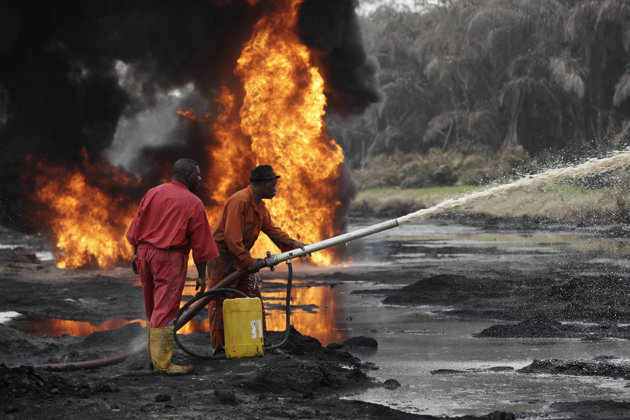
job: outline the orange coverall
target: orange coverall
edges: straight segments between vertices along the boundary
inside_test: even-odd
[[[268,210],[262,200],[257,207],[251,186],[232,194],[225,204],[212,233],[220,254],[218,258],[208,262],[208,283],[211,288],[232,272],[245,268],[254,261],[249,252],[262,230],[284,252],[293,248],[284,241],[291,240],[290,236],[273,224]],[[208,313],[213,351],[224,346],[223,309],[224,297],[217,297],[208,304]],[[258,297],[262,299],[259,285],[254,276],[244,276],[234,288],[243,292],[250,297]]]

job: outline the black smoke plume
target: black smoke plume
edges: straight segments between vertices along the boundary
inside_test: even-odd
[[[367,55],[364,46],[355,9],[357,5],[356,0],[306,0],[301,6],[299,16],[299,28],[301,40],[313,51],[316,63],[323,75],[326,85],[328,111],[344,115],[361,113],[371,104],[381,100],[381,94],[376,77],[378,67],[376,59]]]
[[[214,100],[221,84],[232,80],[235,63],[257,20],[273,9],[274,0],[261,1],[252,7],[246,0],[219,1],[199,0],[174,1],[158,0],[61,0],[3,0],[0,4],[0,224],[32,231],[43,228],[27,223],[29,211],[34,204],[28,200],[34,190],[32,163],[41,161],[49,165],[66,167],[70,171],[85,166],[83,150],[96,167],[106,161],[102,154],[111,147],[122,118],[130,118],[152,107],[168,92],[192,85],[195,92],[181,101],[201,115],[214,113]],[[349,1],[316,1],[306,0],[300,12],[300,33],[305,43],[317,52],[318,62],[326,80],[331,109],[343,112],[360,112],[370,103],[378,100],[373,64],[366,56],[358,34],[358,26],[353,3]],[[192,156],[205,166],[203,149],[212,138],[209,126],[182,119],[169,134],[175,140],[167,144],[147,145],[138,138],[125,138],[126,142],[144,144],[125,168],[142,179],[142,186],[130,194],[129,200],[138,200],[141,194],[169,173],[173,161],[182,156]],[[90,178],[98,186],[99,179]]]

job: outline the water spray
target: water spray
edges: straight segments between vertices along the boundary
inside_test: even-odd
[[[318,251],[397,227],[403,224],[425,219],[436,215],[461,208],[470,204],[509,194],[519,190],[534,188],[541,189],[565,179],[601,174],[630,165],[630,148],[621,151],[613,152],[609,157],[590,159],[583,163],[575,166],[553,169],[533,175],[528,175],[511,183],[503,184],[456,198],[446,200],[434,206],[416,211],[401,217],[376,224],[351,232],[343,234],[289,251],[273,255],[269,255],[263,259],[264,267],[272,268],[282,262],[290,263],[292,259],[303,257]],[[219,290],[227,288],[243,276],[251,274],[245,270],[239,270],[227,276],[205,294],[198,297],[188,303],[178,315],[175,330],[179,329],[197,314],[213,297]],[[36,365],[37,368],[49,368],[62,370],[101,367],[120,362],[132,355],[142,351],[147,347],[145,343],[117,355],[91,361]],[[276,348],[286,341],[289,326],[289,318],[290,285],[287,291],[287,330],[282,342],[272,347]],[[239,293],[231,289],[226,289],[231,292]]]
[[[529,175],[510,183],[500,185],[476,192],[471,193],[458,198],[448,199],[434,206],[411,213],[404,216],[366,227],[355,231],[340,235],[306,246],[302,249],[297,249],[270,256],[264,259],[266,267],[272,267],[286,260],[303,257],[314,252],[345,243],[408,223],[428,218],[443,213],[461,208],[470,204],[509,194],[519,190],[531,188],[541,189],[568,178],[576,178],[604,173],[630,165],[630,148],[620,151],[614,152],[610,157],[598,159],[594,158],[576,166],[553,169],[533,175]]]

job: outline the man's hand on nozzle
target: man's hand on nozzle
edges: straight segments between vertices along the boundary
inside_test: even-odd
[[[198,277],[196,283],[195,291],[200,290],[196,294],[195,296],[197,297],[204,293],[204,292],[206,288],[206,278]]]
[[[303,250],[305,249],[305,246],[310,245],[305,243],[292,239],[288,241],[287,240],[288,245],[292,247],[292,249],[296,249],[299,248]]]
[[[252,273],[254,273],[258,271],[262,268],[266,266],[265,260],[263,259],[258,258],[254,259],[246,268],[247,272]]]
[[[296,249],[299,248],[303,250],[305,250],[305,247],[311,244],[307,244],[293,239],[291,239],[289,243],[289,247],[290,245],[292,249]],[[309,256],[311,256],[310,252],[308,255]],[[306,255],[302,257],[302,258],[306,257]]]

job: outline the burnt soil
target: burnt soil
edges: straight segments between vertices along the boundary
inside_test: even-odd
[[[285,418],[375,419],[438,418],[400,412],[383,406],[352,400],[352,395],[371,387],[384,387],[396,393],[396,381],[381,383],[370,377],[370,370],[378,368],[362,362],[352,351],[357,342],[372,346],[369,336],[323,347],[317,340],[292,329],[287,346],[255,358],[202,360],[175,349],[174,362],[194,366],[194,375],[174,377],[152,373],[144,350],[117,364],[95,369],[54,371],[32,365],[72,362],[106,357],[142,343],[146,334],[138,322],[114,330],[98,332],[81,339],[67,335],[55,338],[25,332],[17,322],[0,325],[0,418],[15,419],[50,418],[189,418],[262,419]],[[453,264],[448,254],[479,253],[479,249],[428,249],[415,251],[445,256],[433,263],[412,267],[324,273],[310,278],[333,283],[371,280],[392,286],[367,292],[382,294],[384,304],[407,305],[448,305],[448,317],[495,319],[496,324],[476,335],[504,339],[519,337],[555,337],[587,340],[628,339],[630,332],[630,288],[629,272],[622,267],[584,265],[585,254],[563,255],[561,259],[516,265],[512,262],[489,264],[480,259],[479,263]],[[36,258],[35,252],[46,248],[41,237],[24,235],[0,227],[0,243],[20,247],[0,250],[0,312],[15,311],[29,317],[86,321],[97,325],[110,318],[143,319],[142,292],[127,267],[113,270],[61,270]],[[519,373],[594,375],[625,379],[630,377],[630,365],[605,355],[592,360],[535,360]],[[554,402],[549,408],[551,418],[628,418],[630,404],[623,401]],[[480,216],[462,222],[497,229],[553,229],[557,226],[537,221],[484,219]],[[615,226],[597,230],[604,236],[626,237],[629,230]],[[495,412],[462,419],[510,419],[514,414]],[[189,334],[184,339],[187,344],[204,346],[206,334]],[[267,337],[270,342],[280,341],[280,333],[272,333]],[[502,254],[503,250],[490,248],[484,254]],[[455,371],[441,370],[433,374],[449,374]],[[510,369],[499,366],[490,369]]]

